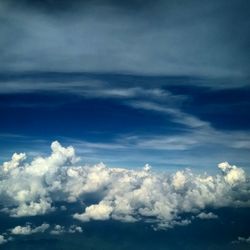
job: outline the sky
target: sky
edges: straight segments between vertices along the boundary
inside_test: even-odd
[[[62,233],[68,235],[66,246],[76,237],[78,241],[87,226],[86,248],[99,249],[92,246],[95,240],[109,249],[118,249],[112,238],[108,238],[97,229],[105,224],[112,235],[114,228],[127,237],[119,236],[119,242],[125,242],[122,249],[129,249],[133,243],[136,249],[146,249],[131,236],[134,229],[128,222],[139,223],[142,235],[153,235],[154,242],[163,242],[155,249],[159,249],[169,243],[169,249],[185,249],[174,241],[165,243],[164,239],[176,238],[188,228],[194,232],[204,229],[200,247],[210,249],[247,249],[250,239],[250,230],[242,221],[249,221],[250,188],[248,175],[250,171],[250,43],[250,4],[248,0],[214,0],[208,1],[188,0],[85,0],[0,0],[0,201],[0,216],[8,217],[0,230],[0,247],[11,247],[15,250],[21,241],[27,249],[34,243],[15,235],[43,235],[45,244],[59,240]],[[228,229],[220,241],[215,236],[209,241],[204,234],[219,223],[227,225]],[[230,223],[226,214],[234,215],[237,231]],[[188,249],[196,249],[191,238],[184,241]],[[64,225],[60,224],[60,216],[67,216],[68,222]],[[59,219],[51,220],[50,213]],[[116,221],[127,224],[117,226]],[[127,195],[121,193],[126,189]]]

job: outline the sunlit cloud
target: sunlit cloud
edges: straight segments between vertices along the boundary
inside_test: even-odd
[[[153,223],[160,228],[170,228],[176,225],[188,225],[193,218],[186,220],[180,217],[185,213],[198,214],[197,217],[201,219],[214,219],[216,214],[202,212],[210,207],[214,208],[239,206],[244,207],[250,207],[248,177],[243,169],[230,165],[226,162],[217,165],[222,173],[212,176],[205,174],[193,174],[190,170],[180,171],[170,174],[155,174],[147,164],[143,170],[131,170],[119,168],[108,168],[102,163],[92,166],[82,166],[77,164],[78,159],[73,147],[64,148],[57,141],[51,144],[52,152],[49,157],[37,157],[29,163],[25,161],[25,154],[14,154],[11,160],[1,165],[1,176],[0,191],[2,211],[13,217],[33,216],[47,214],[57,210],[56,202],[65,202],[65,204],[84,202],[87,194],[100,197],[98,202],[87,205],[83,211],[72,214],[73,218],[85,222],[93,220],[107,220],[112,219],[121,221],[132,222],[140,220],[145,221],[149,218],[154,218]],[[47,223],[38,227],[33,228],[29,225],[12,229],[12,233],[30,234],[48,229]],[[64,228],[55,227],[54,231],[60,233],[65,232]]]

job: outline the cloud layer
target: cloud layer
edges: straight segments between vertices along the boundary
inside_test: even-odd
[[[208,1],[204,3],[196,0],[188,1],[130,1],[125,4],[120,1],[75,1],[74,9],[70,0],[66,5],[55,1],[42,1],[38,4],[32,0],[25,4],[13,0],[11,1],[2,1],[0,5],[1,23],[0,27],[2,36],[0,43],[0,54],[2,59],[0,67],[3,71],[52,71],[111,72],[118,72],[142,74],[233,76],[248,76],[249,58],[246,52],[249,48],[248,44],[249,4],[247,0],[233,1]]]
[[[190,170],[178,171],[172,174],[153,172],[148,164],[142,170],[131,170],[119,168],[108,168],[102,163],[92,166],[82,166],[78,164],[78,158],[73,147],[64,148],[56,141],[51,144],[52,154],[47,157],[37,157],[28,163],[24,153],[13,155],[11,160],[3,163],[0,169],[0,199],[1,211],[6,213],[13,217],[32,216],[40,215],[56,211],[58,201],[66,204],[63,208],[67,210],[67,204],[74,203],[82,204],[79,211],[72,214],[73,218],[85,222],[92,220],[106,220],[111,219],[128,222],[133,222],[141,220],[151,223],[157,228],[169,228],[179,225],[188,225],[196,214],[201,219],[215,218],[215,214],[207,213],[208,208],[231,207],[250,207],[250,190],[249,179],[244,170],[225,162],[218,165],[220,173],[213,176],[205,174],[195,174]],[[16,228],[32,232],[40,231],[40,227],[32,229],[28,224],[27,228]],[[71,230],[79,230],[75,228]]]

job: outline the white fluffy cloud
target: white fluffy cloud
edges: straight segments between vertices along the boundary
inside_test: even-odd
[[[224,179],[225,177],[225,181],[231,185],[235,185],[239,182],[245,182],[246,177],[245,174],[244,170],[235,166],[230,166],[228,162],[222,162],[224,163],[220,163],[218,166],[225,174]]]
[[[55,225],[53,230],[50,231],[50,234],[57,235],[61,235],[59,234],[65,233],[65,227],[60,225]]]
[[[68,230],[69,233],[82,233],[83,231],[82,227],[75,225],[71,225]]]
[[[190,223],[189,219],[182,220],[180,216],[184,213],[192,213],[201,218],[216,216],[211,213],[204,214],[204,209],[232,206],[241,206],[250,207],[250,190],[249,179],[243,169],[225,162],[218,165],[221,172],[213,176],[205,174],[194,174],[190,170],[178,171],[173,174],[155,173],[147,166],[140,170],[131,170],[119,168],[108,168],[102,163],[92,166],[82,166],[78,164],[74,149],[70,147],[64,148],[57,141],[51,144],[52,152],[49,157],[37,157],[29,163],[25,161],[25,154],[15,154],[9,162],[5,162],[0,168],[0,204],[5,212],[14,217],[39,215],[55,211],[57,202],[64,202],[67,210],[67,203],[78,202],[84,203],[87,196],[99,197],[98,201],[86,205],[85,209],[71,215],[76,219],[85,222],[92,220],[106,220],[111,219],[129,222],[141,220],[153,222],[161,228],[166,228],[178,225],[186,225]],[[65,230],[64,228],[55,228],[54,231],[61,232]]]
[[[27,223],[24,227],[19,225],[13,228],[9,229],[2,235],[0,235],[0,245],[9,242],[7,241],[15,240],[15,236],[25,236],[38,233],[45,233],[51,227],[48,223],[44,223],[39,226],[35,227],[31,223]],[[49,232],[50,234],[55,235],[60,235],[64,233],[71,233],[69,234],[78,233],[82,233],[83,231],[82,227],[74,224],[66,228],[64,227],[66,226],[58,225],[54,225],[54,226]]]
[[[200,213],[199,213],[196,217],[200,219],[216,219],[219,217],[217,215],[211,212],[208,213],[202,212]]]
[[[25,226],[17,226],[10,230],[11,234],[16,235],[28,235],[36,233],[42,233],[46,231],[49,227],[49,224],[45,223],[43,223],[43,224],[37,227],[31,228],[33,227],[29,224]]]
[[[59,225],[55,225],[53,229],[50,232],[50,234],[55,235],[59,235],[65,233],[82,233],[83,231],[82,227],[76,225],[72,225],[67,229],[65,229],[65,226]]]
[[[103,202],[101,202],[97,205],[92,205],[86,208],[85,213],[81,214],[76,214],[75,213],[74,218],[78,219],[82,221],[88,221],[92,219],[95,220],[106,220],[110,218],[110,215],[113,209],[112,206],[108,205]]]

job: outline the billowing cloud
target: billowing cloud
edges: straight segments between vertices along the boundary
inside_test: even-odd
[[[111,205],[106,204],[103,202],[104,203],[100,203],[97,205],[92,205],[86,208],[85,213],[81,214],[76,214],[75,213],[74,218],[78,219],[82,221],[88,221],[92,219],[95,220],[106,220],[110,218],[110,215],[113,209]]]
[[[246,177],[245,178],[245,174],[243,170],[234,166],[229,165],[228,161],[223,163],[220,163],[218,166],[222,171],[226,173],[226,175],[224,177],[226,182],[230,184],[230,185],[234,185],[238,182],[244,182]]]
[[[249,178],[243,169],[225,162],[218,165],[220,172],[213,176],[206,174],[195,174],[190,170],[182,170],[172,174],[154,172],[147,164],[142,170],[131,170],[120,168],[108,168],[102,163],[92,166],[83,166],[79,164],[73,147],[64,148],[57,142],[53,142],[51,146],[52,152],[49,157],[37,157],[29,163],[25,159],[25,154],[15,154],[9,162],[5,162],[0,168],[0,203],[2,211],[13,217],[34,216],[52,212],[60,208],[61,204],[57,207],[57,202],[64,202],[65,209],[69,203],[80,203],[86,206],[72,215],[75,219],[85,222],[92,220],[106,220],[110,219],[129,222],[141,220],[152,223],[160,228],[170,228],[177,225],[188,225],[192,218],[182,218],[182,214],[192,214],[202,218],[216,216],[206,210],[224,207],[250,207],[250,193]],[[62,226],[58,225],[53,229],[55,233],[62,233],[66,229]],[[28,229],[20,227],[17,228],[32,231],[28,224]],[[99,198],[89,200],[90,196]],[[77,228],[71,230],[79,231]]]

